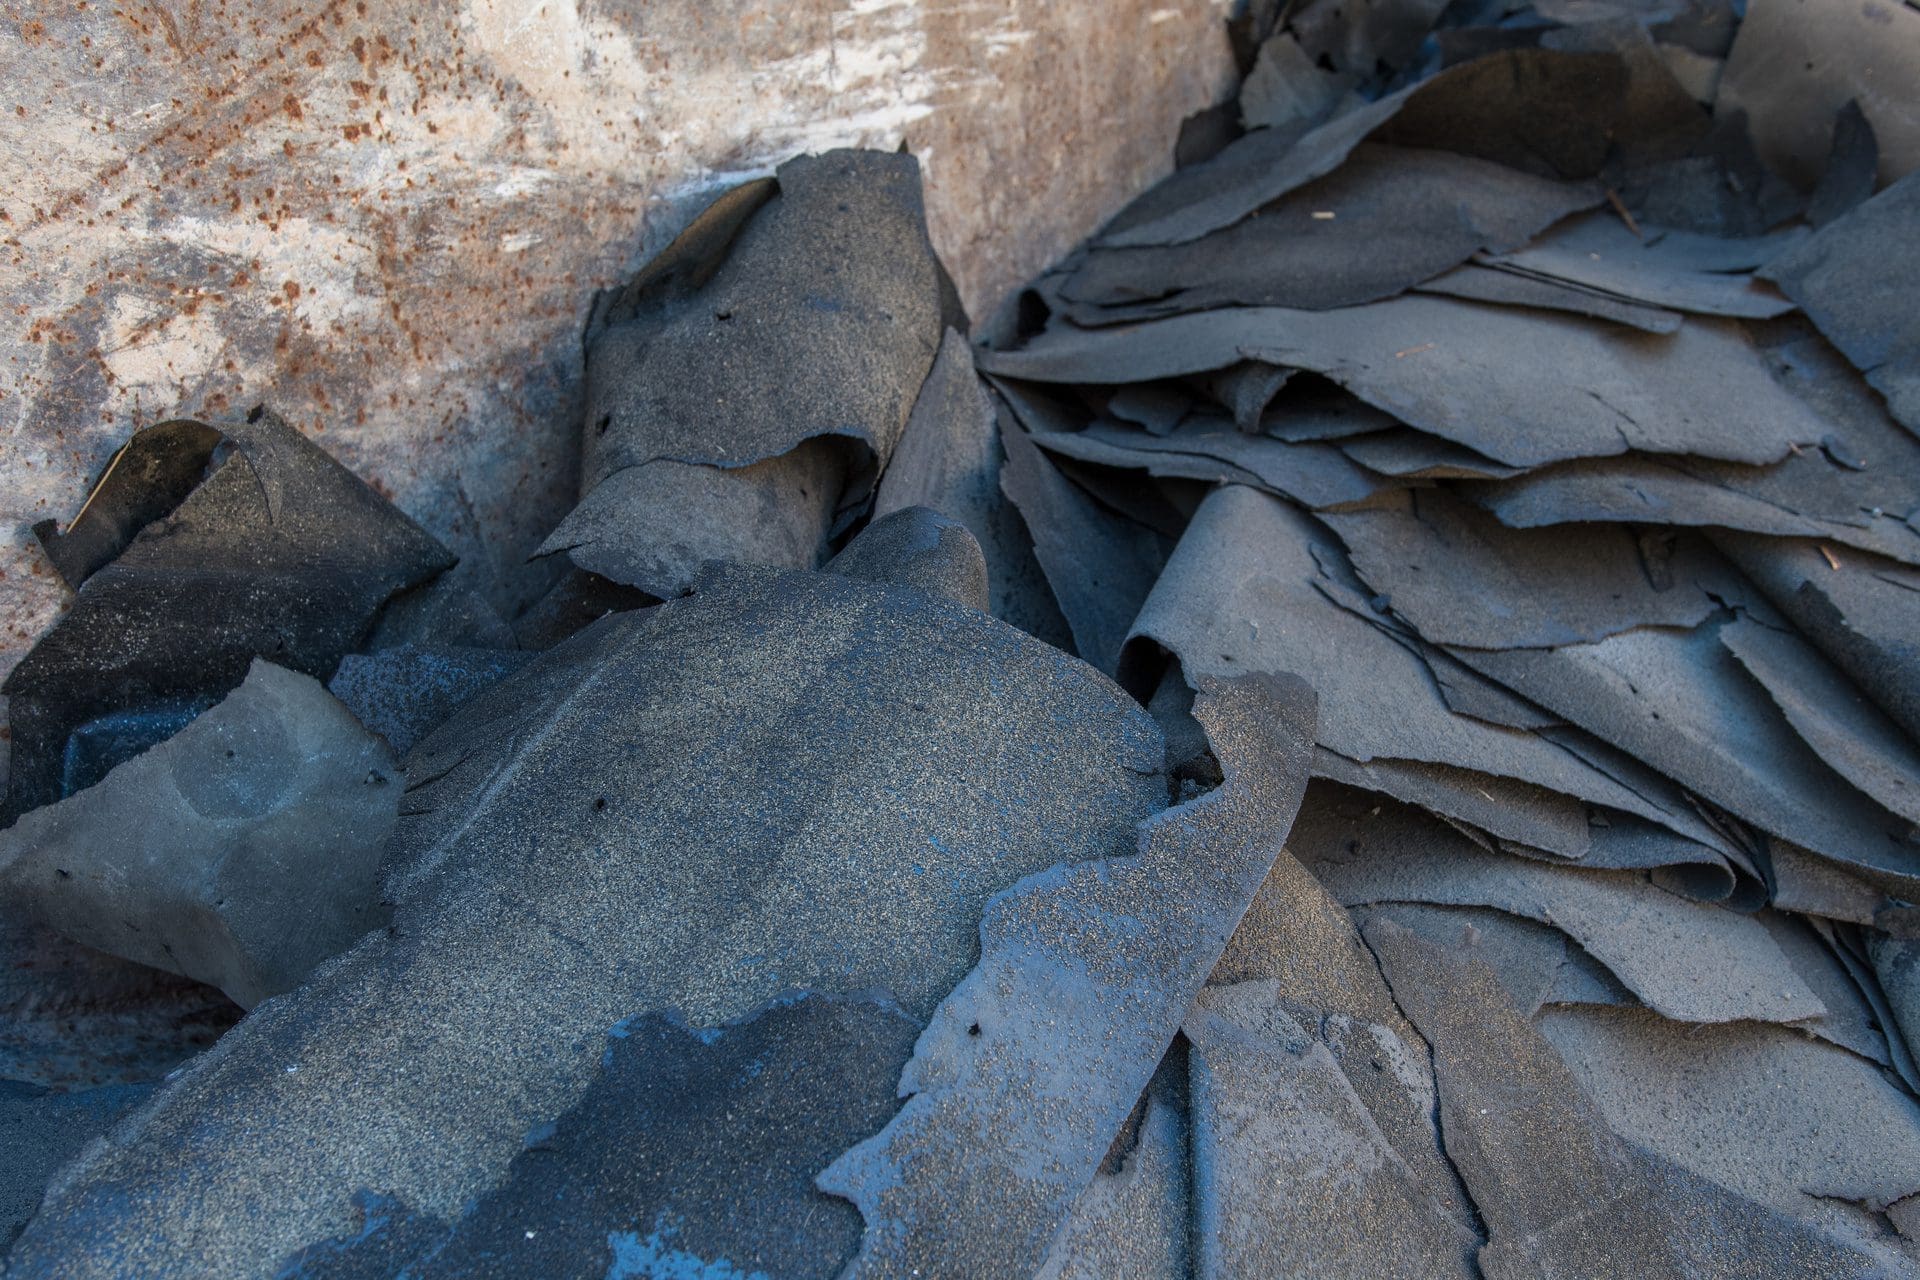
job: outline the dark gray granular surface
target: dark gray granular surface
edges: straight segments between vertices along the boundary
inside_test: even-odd
[[[73,518],[33,529],[74,603],[6,682],[13,765],[0,840],[0,1184],[7,1277],[1236,1280],[1276,1275],[1695,1280],[1920,1276],[1920,196],[1920,12],[1913,3],[1249,0],[1223,19],[1241,88],[1180,128],[1170,173],[971,330],[927,231],[921,162],[943,197],[1002,202],[993,165],[878,150],[799,156],[721,193],[622,287],[581,302],[579,503],[536,552],[554,561],[546,595],[503,617],[403,513],[273,415],[138,430]],[[1032,143],[1071,168],[1093,154],[1037,113]],[[952,11],[941,31],[989,58],[988,14]]]

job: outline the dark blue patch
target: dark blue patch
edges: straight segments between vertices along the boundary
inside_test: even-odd
[[[781,996],[741,1022],[694,1029],[672,1014],[646,1014],[611,1027],[602,1071],[573,1108],[551,1123],[535,1126],[500,1186],[484,1194],[451,1226],[412,1212],[391,1197],[363,1192],[354,1201],[364,1220],[356,1234],[306,1248],[281,1269],[276,1280],[358,1280],[601,1279],[609,1274],[652,1275],[655,1256],[673,1264],[665,1274],[823,1278],[835,1276],[857,1249],[863,1220],[851,1204],[816,1190],[812,1177],[846,1149],[884,1126],[900,1105],[895,1086],[919,1032],[918,1024],[885,999]]]
[[[100,782],[112,769],[173,737],[216,701],[210,698],[159,701],[138,709],[115,712],[100,716],[79,725],[69,737],[63,754],[60,786],[63,799]]]

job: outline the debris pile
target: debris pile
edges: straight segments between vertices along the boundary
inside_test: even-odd
[[[803,157],[723,195],[624,288],[596,300],[585,332],[581,502],[543,545],[554,587],[512,620],[470,592],[437,542],[272,413],[136,432],[70,524],[35,529],[74,602],[7,682],[13,751],[0,840],[0,1120],[18,1151],[4,1182],[8,1276],[555,1277],[1870,1276],[1915,1274],[1920,1247],[1920,336],[1909,300],[1920,287],[1920,80],[1840,95],[1853,68],[1904,56],[1835,18],[1825,73],[1776,74],[1806,30],[1801,5],[1624,4],[1255,3],[1231,27],[1247,75],[1238,99],[1188,122],[1175,170],[973,336],[925,231],[915,160],[871,151]],[[1920,9],[1885,19],[1920,51]]]

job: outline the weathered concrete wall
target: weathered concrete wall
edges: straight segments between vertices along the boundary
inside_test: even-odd
[[[0,612],[0,672],[57,612],[61,595],[26,531],[34,519],[71,516],[102,463],[133,426],[178,413],[219,415],[267,399],[443,538],[503,603],[539,584],[520,562],[572,503],[577,342],[590,292],[632,270],[718,188],[803,150],[908,143],[926,165],[933,233],[976,316],[1166,170],[1179,119],[1229,91],[1223,0],[47,0],[6,0],[0,24],[1,301]]]

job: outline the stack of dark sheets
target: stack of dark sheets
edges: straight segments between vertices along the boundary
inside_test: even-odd
[[[543,545],[552,590],[519,608],[479,598],[439,542],[273,413],[136,432],[70,523],[35,530],[73,605],[5,682],[13,748],[0,845],[0,1115],[7,1276],[552,1277],[1860,1277],[1916,1274],[1920,1245],[1920,475],[1920,81],[1877,74],[1920,48],[1920,9],[1832,10],[1813,59],[1804,4],[1577,0],[1255,4],[1233,19],[1244,87],[1182,131],[1176,169],[973,335],[926,233],[915,160],[877,151],[803,157],[720,197],[626,286],[595,299],[584,334],[580,504]]]
[[[1547,6],[1425,34],[1428,15],[1307,4],[1266,27],[1235,119],[1193,121],[1179,173],[1132,205],[1009,308],[978,361],[995,389],[1013,494],[1079,649],[1152,708],[1175,747],[1189,683],[1235,673],[1292,671],[1320,694],[1313,779],[1288,848],[1354,922],[1380,967],[1356,966],[1424,1038],[1440,1093],[1434,1133],[1460,1182],[1416,1180],[1432,1204],[1464,1191],[1487,1274],[1865,1274],[1909,1268],[1920,1175],[1914,901],[1920,871],[1920,176],[1882,162],[1871,123],[1853,100],[1826,122],[1832,152],[1803,193],[1761,165],[1737,94],[1764,95],[1751,68],[1779,56],[1778,35],[1708,6]],[[1230,955],[1199,1004],[1236,1011],[1218,1054],[1189,1022],[1196,1258],[1210,1275],[1388,1272],[1405,1210],[1355,1192],[1303,1204],[1258,1188],[1326,1186],[1325,1148],[1301,1133],[1302,1045],[1326,1044],[1355,1088],[1351,992],[1312,995]],[[1417,1164],[1376,1101],[1340,1122],[1345,1139],[1407,1163],[1358,1182],[1400,1187]],[[1860,1256],[1811,1262],[1801,1232],[1845,1240]],[[1411,935],[1451,956],[1416,968],[1394,956]],[[1726,1237],[1725,1195],[1745,1196],[1749,1235]],[[1431,1257],[1406,1274],[1453,1274]]]

